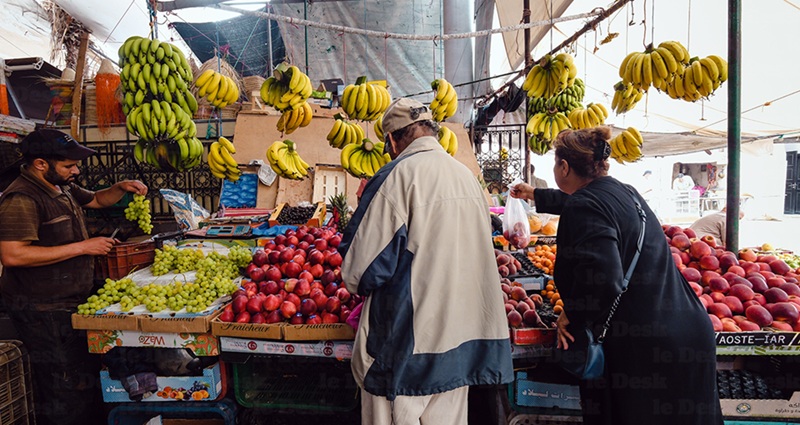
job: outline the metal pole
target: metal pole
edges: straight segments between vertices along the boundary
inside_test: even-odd
[[[521,144],[520,148],[525,150],[525,162],[522,175],[524,181],[529,183],[531,182],[530,169],[530,149],[528,149],[526,134],[524,130],[520,134],[521,139]],[[528,70],[532,65],[532,61],[530,41],[530,29],[525,27],[524,34],[525,64],[525,69]],[[523,0],[523,23],[530,23],[530,0]],[[526,119],[528,115],[528,107],[527,96],[524,101],[525,105]]]
[[[727,194],[726,234],[726,249],[735,253],[738,252],[740,183],[741,113],[741,47],[740,43],[741,37],[741,0],[729,0],[728,55],[729,74],[728,79],[728,147]]]
[[[268,27],[268,42],[269,56],[268,54],[269,60],[269,72],[264,75],[267,76],[271,75],[271,72],[274,67],[273,60],[273,51],[272,38],[271,19],[267,19]],[[272,12],[270,5],[267,5],[268,11]]]
[[[309,76],[309,70],[308,66],[309,62],[308,57],[308,26],[304,25],[305,52],[305,74]],[[308,20],[307,14],[307,10],[308,0],[304,0],[304,20]]]

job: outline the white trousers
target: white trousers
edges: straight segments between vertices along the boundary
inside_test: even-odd
[[[370,394],[362,389],[361,393],[362,425],[467,425],[468,394],[469,386],[464,386],[447,392],[426,396],[397,396],[393,403],[384,398]]]

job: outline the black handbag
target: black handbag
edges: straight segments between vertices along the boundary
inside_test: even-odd
[[[567,325],[567,330],[575,339],[566,351],[557,347],[554,351],[557,363],[570,374],[582,380],[588,380],[597,379],[603,376],[605,368],[605,357],[602,343],[610,326],[611,320],[618,306],[621,297],[627,290],[630,279],[638,261],[641,251],[645,232],[646,214],[634,195],[633,200],[642,223],[635,253],[622,282],[622,291],[614,300],[602,329],[601,333],[598,337],[594,337],[593,327],[591,323]],[[632,188],[627,189],[633,194]]]

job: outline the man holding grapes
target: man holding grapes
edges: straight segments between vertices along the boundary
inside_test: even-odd
[[[24,138],[20,145],[24,161],[20,175],[0,196],[0,260],[4,267],[0,282],[0,294],[5,307],[30,356],[35,384],[35,411],[38,424],[103,423],[97,383],[99,366],[95,357],[89,355],[84,334],[71,328],[71,315],[92,290],[93,255],[106,255],[117,241],[107,237],[88,237],[82,208],[104,208],[115,204],[128,192],[145,196],[147,188],[143,183],[133,180],[119,182],[104,190],[92,192],[79,187],[73,182],[79,173],[78,163],[97,152],[80,144],[67,134],[53,129],[36,130]]]

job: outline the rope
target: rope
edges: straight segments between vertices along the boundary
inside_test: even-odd
[[[471,38],[526,29],[558,23],[598,16],[603,13],[603,8],[597,8],[587,13],[580,14],[540,21],[474,32],[439,35],[420,35],[396,33],[392,33],[354,28],[283,16],[265,12],[245,10],[217,3],[216,8],[246,15],[258,16],[294,25],[302,25],[321,29],[373,37],[383,37],[406,40],[445,40]]]
[[[654,44],[654,35],[655,15],[655,0],[651,1],[651,18],[650,16],[651,22],[651,44]]]
[[[133,5],[136,0],[132,0],[128,7],[109,33],[105,40],[104,39],[103,44],[107,43],[111,36],[117,28],[128,12]]]
[[[247,46],[249,43],[251,39],[261,20],[260,16],[259,18],[256,22],[244,45],[241,50],[242,50],[242,52],[246,51]],[[239,62],[239,57],[237,57],[236,62],[232,65],[234,69]]]
[[[150,18],[150,34],[152,39],[158,39],[157,19],[157,15],[156,8],[154,4],[156,0],[147,0],[148,14]]]
[[[691,0],[689,0],[688,7],[687,29],[687,44],[686,42],[687,51],[690,47],[690,43],[691,27]]]
[[[643,45],[646,49],[647,44],[646,40],[647,30],[647,24],[646,26],[647,17],[646,6],[647,0],[644,0],[643,9],[643,18],[642,22],[643,26]]]

